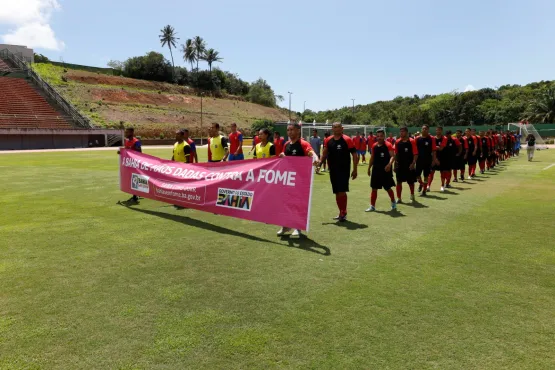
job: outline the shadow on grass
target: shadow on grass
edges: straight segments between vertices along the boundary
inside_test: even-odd
[[[475,177],[477,178],[473,178],[472,181],[484,182],[486,180],[484,180],[480,178]]]
[[[319,254],[325,256],[330,256],[331,252],[329,248],[322,245],[308,238],[307,236],[303,235],[298,239],[292,239],[286,235],[281,237],[281,240],[288,242],[288,246],[290,247],[299,249]]]
[[[471,188],[464,188],[452,186],[451,189],[462,191],[468,190]]]
[[[119,204],[131,210],[184,224],[191,226],[218,233],[228,235],[235,236],[254,241],[268,243],[283,246],[285,245],[279,243],[230,229],[185,216],[171,214],[138,208],[132,207],[121,202]],[[288,239],[289,246],[327,256],[331,254],[330,249],[315,242],[303,235],[299,240]],[[300,246],[292,245],[292,244],[296,240]],[[281,238],[283,241],[289,238],[286,236]],[[314,248],[322,249],[324,251],[320,251]]]
[[[357,230],[364,229],[368,228],[368,225],[356,223],[348,220],[347,221],[341,222],[334,222],[322,223],[323,226],[333,225],[335,226],[344,228],[348,230]]]
[[[407,216],[399,211],[400,210],[382,211],[377,210],[370,213],[374,213],[386,215],[391,217],[394,218],[406,217]]]
[[[444,190],[443,194],[454,195],[459,195],[461,194],[448,190]],[[453,189],[452,187],[451,189]]]
[[[427,195],[421,198],[425,199],[427,198],[429,199],[442,200],[446,200],[449,198],[442,197],[436,196],[438,195],[430,195],[432,194],[427,193]]]
[[[428,208],[430,207],[426,205],[416,201],[412,202],[404,203],[401,203],[401,205],[409,206],[415,208]]]

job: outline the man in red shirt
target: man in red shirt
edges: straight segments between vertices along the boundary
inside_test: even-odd
[[[277,132],[274,132],[274,144],[275,148],[276,156],[278,156],[283,152],[285,145],[286,142],[284,138],[281,137],[279,132],[275,131]]]
[[[460,142],[457,138],[452,138],[452,131],[448,130],[446,133],[447,143],[445,148],[440,154],[440,165],[442,184],[442,191],[444,191],[444,183],[446,188],[451,188],[450,184],[452,176],[452,170],[456,168],[456,163],[462,152],[462,146]],[[456,182],[456,176],[455,179]]]
[[[416,164],[416,173],[417,179],[420,185],[418,191],[421,192],[421,196],[426,196],[427,188],[427,182],[433,166],[438,164],[436,154],[437,149],[436,144],[436,140],[429,133],[429,126],[425,123],[422,127],[422,131],[421,135],[415,139],[419,155]]]
[[[395,144],[396,140],[393,134],[393,132],[391,132],[390,131],[389,136],[386,141],[390,143],[393,147]]]
[[[191,153],[193,161],[193,163],[199,163],[198,160],[198,155],[196,149],[196,145],[194,141],[189,137],[189,133],[188,129],[185,129],[183,130],[184,134],[184,140],[187,141],[187,142],[191,148]]]
[[[339,123],[334,123],[332,127],[333,135],[325,139],[323,146],[323,152],[318,166],[320,166],[327,161],[329,166],[330,178],[333,192],[336,196],[336,201],[339,211],[339,215],[333,219],[343,222],[347,220],[347,192],[349,192],[349,178],[356,179],[357,175],[358,156],[357,155],[355,145],[349,137],[343,134],[343,126]],[[354,168],[351,174],[351,156],[353,162]],[[365,143],[365,137],[362,138]]]
[[[230,153],[228,159],[230,161],[239,160],[243,160],[244,158],[242,147],[243,143],[243,136],[241,132],[237,130],[237,124],[232,122],[231,127],[231,132],[229,136]]]
[[[453,170],[454,182],[458,182],[457,175],[457,171],[460,170],[460,178],[461,182],[464,182],[464,178],[466,159],[467,158],[468,144],[466,137],[463,136],[461,130],[456,130],[456,139],[460,142],[461,146],[461,150],[458,156],[456,156]]]
[[[283,152],[278,157],[291,156],[308,156],[313,158],[313,163],[317,164],[319,160],[313,151],[311,146],[308,142],[301,138],[301,128],[300,124],[296,123],[290,123],[287,128],[287,133],[290,140],[286,142]],[[290,229],[286,227],[282,227],[277,233],[278,236],[284,236]],[[291,233],[291,238],[300,238],[301,234],[300,230],[296,229]]]
[[[124,132],[125,138],[124,145],[125,149],[131,150],[133,151],[142,152],[142,148],[140,140],[134,136],[134,129],[133,127],[129,127],[125,129],[125,134]],[[129,203],[138,203],[139,199],[139,197],[135,195],[134,195],[129,199],[126,201]],[[120,150],[116,153],[120,154]]]
[[[468,149],[466,157],[469,169],[468,174],[468,179],[471,180],[475,175],[476,165],[478,161],[478,142],[477,137],[472,135],[470,127],[465,130],[465,133],[468,145]]]
[[[367,140],[367,146],[369,154],[369,156],[371,156],[371,152],[372,148],[376,142],[376,139],[372,132],[371,131],[368,135]]]
[[[385,132],[382,130],[378,130],[376,134],[377,138],[377,142],[373,147],[368,170],[368,174],[371,179],[371,193],[370,206],[365,212],[371,212],[375,211],[375,206],[377,198],[377,191],[383,188],[389,195],[391,202],[391,209],[392,211],[396,210],[396,204],[393,190],[392,189],[395,185],[393,178],[393,164],[395,160],[395,155],[393,146],[385,140]]]
[[[434,138],[437,150],[436,153],[437,162],[440,162],[432,166],[430,174],[428,178],[428,182],[427,191],[429,192],[433,181],[435,172],[440,171],[442,182],[444,185],[444,181],[445,181],[443,172],[441,170],[441,160],[447,160],[446,156],[443,152],[446,147],[447,143],[447,138],[443,134],[443,127],[436,127],[436,134],[435,138]],[[444,191],[443,185],[442,186],[442,191]]]
[[[257,144],[261,143],[260,142],[260,140],[257,134],[255,133],[252,140],[252,147],[248,154],[250,155],[255,149]]]

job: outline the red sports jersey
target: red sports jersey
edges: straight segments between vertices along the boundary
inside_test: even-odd
[[[376,142],[376,137],[372,135],[368,135],[367,140],[367,146],[369,150],[370,152],[373,146]]]
[[[301,138],[294,143],[293,144],[290,140],[286,142],[284,152],[286,156],[308,156],[308,154],[312,151],[312,147],[311,146],[308,142]]]
[[[134,150],[135,151],[139,151],[138,147],[139,148],[141,147],[140,142],[140,140],[135,137],[131,138],[133,139],[125,139],[125,143],[124,144],[126,149]]]
[[[229,134],[230,153],[233,154],[238,153],[236,154],[241,154],[243,153],[242,149],[243,137],[242,133],[240,131],[236,131]]]
[[[395,138],[389,137],[386,140],[386,142],[390,143],[393,147],[394,146],[396,141]]]
[[[283,152],[285,145],[285,139],[281,137],[278,139],[274,139],[274,141],[275,151],[277,156]]]

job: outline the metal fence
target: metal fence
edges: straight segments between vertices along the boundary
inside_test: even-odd
[[[77,126],[89,129],[94,127],[90,120],[82,115],[74,108],[72,104],[62,97],[60,93],[44,80],[35,72],[34,72],[26,62],[6,49],[0,51],[0,57],[11,60],[17,67],[26,72],[28,77],[32,79],[34,83],[46,93],[51,99],[55,101]]]

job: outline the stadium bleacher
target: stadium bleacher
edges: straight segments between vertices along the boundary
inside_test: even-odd
[[[24,78],[0,77],[0,128],[33,128],[64,129],[73,128],[70,122],[53,108]]]

